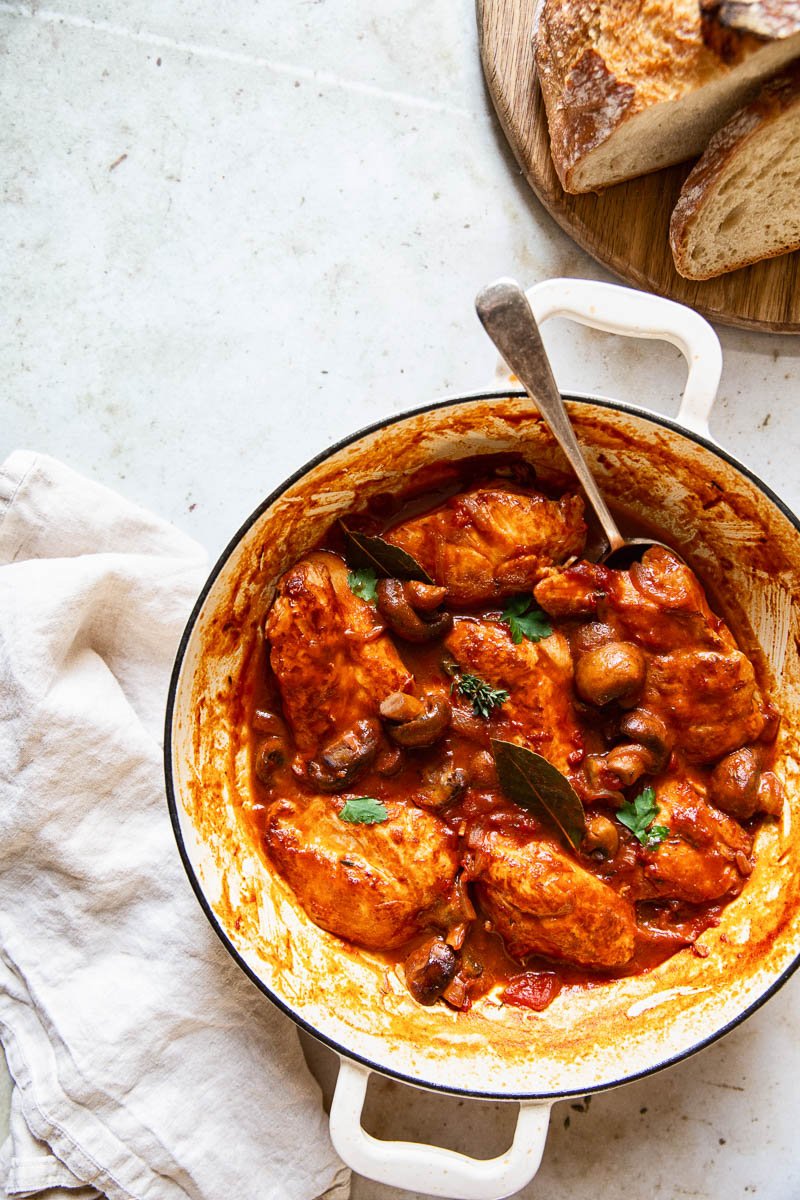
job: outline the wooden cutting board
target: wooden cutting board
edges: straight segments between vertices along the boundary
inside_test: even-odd
[[[691,163],[685,163],[610,188],[602,194],[571,195],[563,191],[550,158],[546,116],[536,73],[531,40],[536,0],[477,0],[477,13],[483,69],[494,106],[511,147],[527,179],[542,204],[567,233],[591,255],[631,284],[686,304],[719,323],[773,332],[800,333],[800,252],[765,261],[703,283],[684,279],[674,269],[668,238],[669,217]]]

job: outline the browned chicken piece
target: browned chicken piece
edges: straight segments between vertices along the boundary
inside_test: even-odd
[[[598,615],[644,648],[656,652],[649,664],[643,706],[658,714],[674,735],[675,743],[694,762],[709,764],[728,752],[760,737],[767,716],[750,661],[740,652],[726,623],[712,613],[701,585],[690,568],[666,550],[654,546],[627,572],[612,572],[612,582],[598,608]]]
[[[710,805],[687,780],[674,779],[661,784],[656,790],[656,801],[659,811],[654,822],[669,828],[670,836],[648,852],[644,876],[652,889],[651,898],[670,898],[699,903],[738,893],[751,869],[749,856],[752,849],[752,839],[735,820]]]
[[[535,953],[593,968],[617,967],[629,962],[634,952],[635,918],[633,906],[605,883],[573,861],[550,840],[519,841],[503,831],[475,829],[470,836],[470,856],[466,869],[477,885],[478,894],[498,933],[502,936],[511,954],[519,958]]]
[[[750,661],[738,650],[721,651],[682,649],[670,654],[653,657],[649,663],[642,705],[662,719],[674,737],[674,745],[683,751],[690,761],[702,764],[714,762],[728,752],[757,739],[765,726],[765,711]]]
[[[448,602],[466,605],[488,602],[532,588],[549,567],[583,551],[586,533],[581,496],[567,493],[557,502],[510,485],[486,485],[451,497],[446,503],[424,515],[404,522],[384,535],[386,540],[404,549],[422,565],[436,583],[446,587]]]
[[[598,566],[568,568],[564,573],[551,575],[535,588],[536,601],[552,615],[590,615],[593,604],[599,629],[611,631],[618,639],[638,646],[648,654],[646,682],[640,703],[665,723],[675,747],[696,763],[712,763],[728,752],[759,738],[769,718],[750,661],[740,652],[726,623],[711,611],[701,585],[689,567],[665,548],[653,547],[627,571],[611,570]],[[578,653],[583,646],[579,635],[572,639]]]
[[[355,729],[362,722],[377,719],[380,702],[394,692],[411,691],[414,682],[373,606],[352,593],[347,581],[348,569],[343,560],[330,552],[311,552],[283,575],[265,627],[271,650],[271,663],[280,689],[284,712],[293,732],[302,759],[312,758],[322,747]]]
[[[475,674],[494,688],[508,691],[509,699],[491,713],[491,736],[518,742],[542,755],[562,772],[567,772],[583,750],[584,740],[576,719],[572,701],[573,666],[568,644],[563,635],[557,632],[535,643],[526,639],[515,645],[506,623],[462,617],[457,620],[444,643],[464,673]],[[463,705],[468,704],[454,691],[453,700]]]
[[[337,816],[343,805],[342,799],[315,796],[301,804],[290,800],[277,800],[267,816],[265,846],[276,869],[288,883],[306,913],[317,925],[347,940],[371,949],[389,949],[403,944],[428,925],[455,923],[454,879],[458,867],[457,838],[438,817],[409,805],[385,801],[389,819],[372,825],[347,823]]]
[[[700,583],[689,567],[667,549],[655,546],[646,551],[641,561],[633,564],[629,570],[612,570],[601,565],[582,562],[560,571],[552,571],[535,587],[534,594],[540,606],[553,617],[588,616],[596,613],[598,620],[609,625],[619,640],[633,640],[643,648],[663,653],[682,647],[721,649],[735,648],[735,641],[723,620],[712,613]]]
[[[614,626],[620,637],[634,640],[642,647],[660,654],[681,648],[727,650],[736,650],[736,643],[725,622],[712,613],[699,580],[686,564],[662,547],[652,547],[627,571],[611,571],[598,604],[598,618]]]

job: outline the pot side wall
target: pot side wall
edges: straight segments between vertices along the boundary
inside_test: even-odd
[[[249,654],[281,573],[322,536],[337,517],[362,507],[376,493],[400,490],[417,469],[434,461],[511,450],[521,452],[545,479],[569,479],[567,463],[527,398],[505,397],[458,402],[404,419],[341,448],[289,487],[244,533],[207,594],[189,639],[176,692],[172,736],[175,794],[185,852],[221,932],[259,981],[300,1020],[342,1049],[387,1071],[429,1086],[507,1096],[581,1092],[619,1082],[673,1060],[708,1040],[753,1006],[791,966],[800,949],[800,840],[797,734],[800,723],[799,619],[800,533],[753,481],[710,450],[651,419],[577,400],[568,405],[576,432],[607,499],[654,527],[678,547],[708,586],[783,714],[777,768],[790,797],[781,820],[766,822],[758,834],[756,867],[741,896],[726,907],[720,925],[701,936],[710,953],[704,960],[685,949],[648,974],[585,990],[564,990],[543,1014],[501,1004],[489,994],[467,1013],[417,1006],[399,979],[369,952],[353,949],[311,923],[281,880],[269,871],[250,837],[247,729],[241,692]]]

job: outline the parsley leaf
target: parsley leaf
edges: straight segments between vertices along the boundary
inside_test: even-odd
[[[348,572],[347,581],[351,590],[355,595],[368,602],[374,602],[376,598],[377,573],[373,568],[363,568]]]
[[[384,805],[374,798],[365,796],[348,799],[338,815],[339,819],[349,823],[360,824],[367,824],[382,823],[388,819],[388,814]]]
[[[471,701],[474,715],[489,718],[492,709],[505,703],[509,698],[509,692],[505,690],[492,688],[490,684],[476,676],[469,674],[460,674],[451,685],[451,694],[454,688],[464,697]]]
[[[508,624],[512,639],[515,644],[520,644],[524,637],[533,642],[537,642],[542,639],[551,635],[553,631],[547,620],[545,612],[533,606],[533,597],[524,594],[511,597],[508,601],[500,619]]]
[[[655,793],[653,787],[647,787],[633,801],[622,806],[617,812],[617,817],[637,838],[645,848],[653,848],[669,836],[670,831],[668,827],[651,824],[660,813],[655,801]]]
[[[648,845],[651,846],[655,845],[666,839],[669,835],[670,831],[668,827],[653,824],[648,831],[649,840]]]

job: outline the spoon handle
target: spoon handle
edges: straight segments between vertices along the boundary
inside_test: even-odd
[[[531,396],[576,474],[608,540],[610,552],[620,548],[625,542],[603,498],[577,441],[549,362],[533,312],[522,288],[513,279],[503,278],[481,289],[476,298],[476,309],[483,326],[505,361]]]

